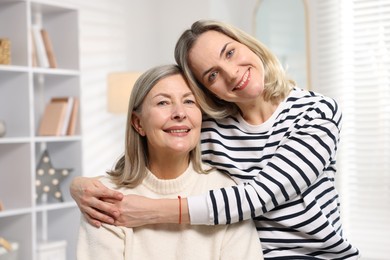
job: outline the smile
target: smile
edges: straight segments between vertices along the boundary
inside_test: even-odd
[[[238,85],[233,89],[233,91],[235,90],[239,90],[245,88],[248,84],[250,80],[250,69],[247,70],[247,71],[242,78],[242,79]]]
[[[190,131],[190,129],[178,129],[176,130],[167,130],[164,132],[171,133],[186,133]]]

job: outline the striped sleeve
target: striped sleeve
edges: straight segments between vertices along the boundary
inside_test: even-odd
[[[319,177],[334,159],[339,138],[341,119],[341,113],[338,109],[337,104],[330,99],[323,99],[317,104],[308,108],[302,117],[297,114],[298,108],[292,108],[285,112],[293,123],[287,128],[277,128],[273,131],[282,132],[284,138],[277,146],[273,152],[267,155],[267,164],[248,180],[244,171],[241,175],[242,184],[232,187],[209,191],[207,198],[209,219],[207,224],[227,224],[259,216],[290,200],[295,198],[309,188]],[[270,136],[269,142],[279,142]],[[276,120],[275,124],[283,124]],[[223,153],[228,151],[218,151]]]

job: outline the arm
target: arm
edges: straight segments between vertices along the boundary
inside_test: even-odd
[[[111,202],[121,200],[124,196],[119,192],[111,190],[106,187],[97,179],[98,177],[93,178],[81,177],[77,177],[72,180],[70,187],[71,195],[76,202],[79,207],[81,212],[89,223],[94,226],[99,227],[102,222],[107,223],[113,223],[114,221],[113,217],[119,216],[119,211],[115,205]]]
[[[150,224],[163,223],[174,223],[178,225],[180,213],[178,199],[151,199],[136,195],[126,195],[123,200],[115,203],[120,213],[120,217],[116,218],[115,225],[134,227]],[[190,223],[190,218],[187,200],[186,198],[181,198],[181,223],[186,224]]]
[[[261,159],[266,161],[265,165],[261,167],[257,174],[243,184],[234,187],[211,191],[207,196],[207,202],[210,214],[207,219],[194,219],[191,211],[191,222],[202,224],[228,224],[262,215],[267,212],[286,202],[296,198],[306,191],[316,181],[324,176],[324,171],[334,172],[335,156],[339,139],[341,113],[337,108],[337,104],[325,100],[318,102],[302,116],[297,118],[291,117],[291,122],[294,118],[294,123],[282,125],[289,120],[279,122],[278,135],[269,137],[267,143],[273,143],[274,151],[269,150]],[[233,162],[224,154],[229,154],[225,148],[214,146],[210,153],[216,151],[223,155],[216,161],[212,161],[216,158],[210,158],[212,162],[219,164]],[[235,166],[235,173],[239,172],[239,167]],[[289,114],[280,116],[285,119]],[[242,176],[249,176],[243,171]],[[283,139],[278,137],[283,135]],[[224,207],[229,204],[229,208]]]
[[[122,193],[109,189],[100,182],[97,177],[93,178],[83,177],[77,177],[72,180],[70,187],[71,194],[88,223],[96,227],[100,227],[102,223],[114,224],[120,226],[134,227],[156,223],[178,223],[179,219],[179,206],[177,199],[162,199],[156,200],[136,195],[129,195],[123,196]],[[187,199],[183,198],[182,201],[181,219],[183,224],[190,222]]]

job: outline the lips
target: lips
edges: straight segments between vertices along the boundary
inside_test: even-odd
[[[250,80],[250,69],[248,69],[241,79],[239,83],[233,90],[233,91],[240,90],[244,89],[248,84]]]
[[[176,129],[174,130],[165,130],[165,132],[170,133],[187,133],[191,130],[189,129]]]
[[[187,126],[174,126],[170,127],[166,129],[164,129],[164,132],[171,134],[182,134],[190,132],[190,128]]]

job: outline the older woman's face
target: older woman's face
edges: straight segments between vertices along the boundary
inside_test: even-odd
[[[236,41],[224,34],[216,31],[210,30],[199,36],[189,53],[189,60],[190,66],[196,78],[208,89],[220,98],[226,101],[237,103],[244,103],[256,99],[263,92],[264,86],[264,67],[260,58],[245,45]]]
[[[193,94],[182,76],[178,74],[164,78],[157,83],[146,96],[142,104],[141,114],[133,113],[133,125],[138,132],[147,138],[149,152],[149,156],[168,155],[187,155],[198,143],[200,139],[200,132],[202,120],[202,114]]]

